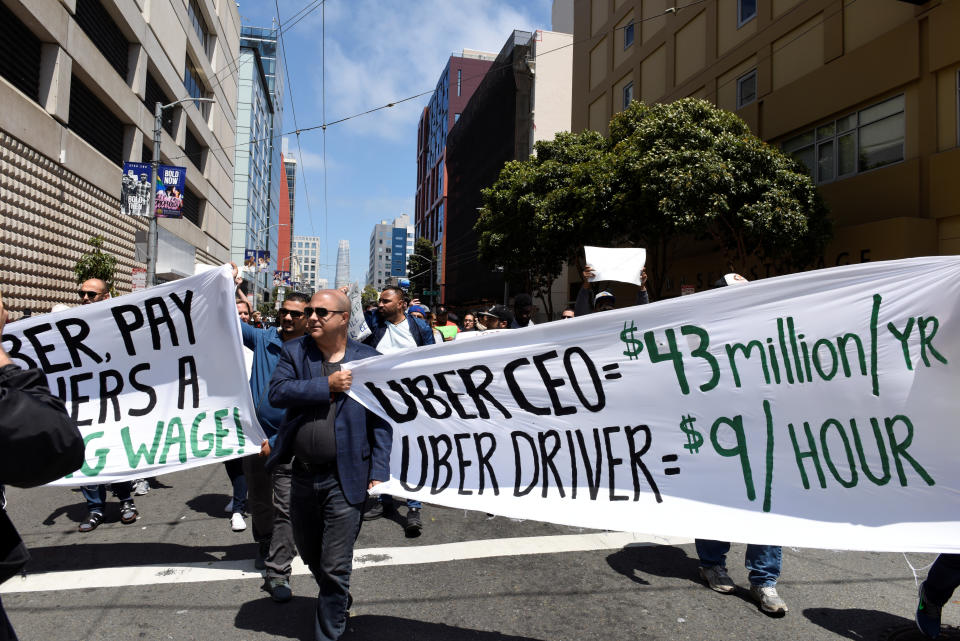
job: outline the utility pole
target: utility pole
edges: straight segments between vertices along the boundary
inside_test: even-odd
[[[146,287],[152,287],[156,285],[156,266],[158,246],[158,230],[156,216],[156,189],[160,159],[162,124],[162,113],[163,107],[160,102],[156,102],[154,112],[155,120],[154,124],[153,157],[151,164],[151,199],[149,211],[149,226],[147,242],[147,260]]]
[[[156,101],[154,111],[154,137],[153,158],[151,164],[151,172],[152,182],[150,191],[152,199],[149,212],[149,226],[147,242],[147,260],[146,287],[152,287],[156,285],[156,267],[158,248],[158,229],[156,217],[156,205],[157,183],[161,153],[162,125],[162,114],[164,110],[186,101],[203,102],[215,102],[214,98],[201,98],[187,97],[165,105]]]

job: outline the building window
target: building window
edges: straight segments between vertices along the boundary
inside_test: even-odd
[[[0,22],[3,26],[3,38],[0,38],[0,57],[4,62],[0,67],[0,75],[35,102],[39,102],[39,79],[41,63],[41,41],[0,1]]]
[[[635,24],[632,19],[624,28],[623,33],[623,49],[625,50],[631,46],[634,42],[635,36]]]
[[[154,114],[155,105],[158,101],[162,105],[167,105],[172,102],[156,80],[153,74],[148,71],[146,82],[144,98],[143,102],[151,116]],[[174,114],[172,109],[167,109],[162,112],[162,125],[165,131],[172,137],[174,137],[173,122]]]
[[[190,221],[198,227],[201,227],[201,206],[200,198],[191,190],[185,186],[183,201],[183,217]]]
[[[459,113],[455,113],[454,116],[454,122],[456,123],[459,121],[461,114]]]
[[[188,11],[190,20],[194,30],[198,37],[205,53],[209,58],[212,39],[201,11],[196,0],[189,0]]]
[[[753,19],[757,16],[757,0],[738,0],[738,28]]]
[[[84,32],[125,82],[127,82],[129,50],[129,43],[112,18],[100,0],[77,0],[74,18],[77,24]]]
[[[202,80],[202,76],[190,57],[188,55],[185,60],[184,85],[189,95],[194,98],[207,98],[207,92]],[[200,111],[204,118],[208,117],[209,103],[199,102],[195,101],[194,103]]]
[[[784,141],[782,145],[783,150],[805,165],[816,183],[824,183],[899,162],[904,159],[905,113],[903,94],[821,125]]]
[[[755,68],[737,79],[737,110],[755,101],[757,97],[757,72]]]
[[[457,73],[457,97],[461,96],[462,78],[462,70],[458,68]]]
[[[69,118],[68,127],[75,133],[116,165],[123,165],[123,144],[124,130],[122,122],[73,74],[71,81],[69,103]]]
[[[633,99],[634,95],[634,89],[633,82],[629,82],[623,87],[622,96],[622,109],[625,110],[628,108]]]
[[[186,155],[189,159],[199,170],[203,171],[203,153],[205,149],[199,140],[194,135],[188,127],[186,131],[184,151]]]

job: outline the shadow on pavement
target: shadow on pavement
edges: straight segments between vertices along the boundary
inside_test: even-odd
[[[811,622],[842,637],[859,641],[866,639],[895,639],[899,641],[918,641],[928,638],[921,634],[912,618],[907,618],[898,615],[876,610],[857,608],[842,609],[830,608],[808,608],[803,611],[803,615]]]
[[[640,575],[647,574],[658,576],[685,579],[693,581],[698,581],[698,559],[688,557],[685,551],[680,548],[671,546],[651,546],[631,545],[607,556],[608,565],[618,573],[641,585],[649,585],[649,582]]]
[[[388,639],[426,641],[539,641],[531,638],[463,628],[437,623],[432,623],[397,617],[376,615],[359,615],[348,618],[346,632],[342,637],[344,641],[381,641]],[[286,604],[273,603],[265,594],[264,598],[248,602],[242,605],[235,618],[236,628],[260,633],[274,637],[313,641],[314,637],[315,598],[296,596]]]
[[[269,634],[271,638],[285,638],[309,641],[314,641],[314,621],[316,602],[314,597],[295,596],[285,604],[274,603],[264,591],[263,597],[243,604],[238,611],[234,622],[237,629],[248,630],[264,634]]]
[[[420,641],[538,641],[529,637],[523,637],[457,627],[439,623],[432,623],[397,617],[374,615],[358,615],[348,620],[346,633],[342,637],[344,641],[381,641],[385,639],[406,639]]]
[[[229,502],[231,497],[225,493],[209,494],[198,495],[185,502],[188,507],[195,512],[215,518],[229,518],[230,514],[225,511],[225,507]]]
[[[92,541],[97,535],[95,531],[88,534],[77,534],[77,545],[49,546],[31,545],[30,550],[31,558],[24,570],[29,573],[95,569],[136,565],[172,565],[184,563],[199,563],[240,560],[250,560],[251,564],[257,553],[257,544],[253,541],[227,546],[193,546],[165,543],[155,543],[145,544],[137,542],[126,543],[120,542],[98,543]]]

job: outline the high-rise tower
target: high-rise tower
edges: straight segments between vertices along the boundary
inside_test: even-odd
[[[339,240],[335,278],[335,287],[338,288],[350,285],[350,249],[348,240]]]

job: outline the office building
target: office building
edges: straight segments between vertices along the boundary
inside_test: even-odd
[[[348,240],[340,240],[338,246],[336,269],[335,274],[335,289],[350,285],[350,249]]]
[[[450,57],[438,81],[437,86],[421,116],[418,127],[417,150],[417,184],[414,219],[417,236],[426,238],[433,242],[437,259],[436,268],[436,282],[441,283],[441,301],[444,291],[446,255],[446,230],[449,209],[447,184],[446,143],[448,133],[460,117],[470,98],[489,68],[495,54],[464,49],[461,53]]]
[[[689,96],[704,98],[741,116],[757,136],[802,160],[819,188],[835,219],[835,236],[824,255],[820,266],[960,252],[960,133],[960,41],[956,36],[960,18],[960,3],[889,0],[838,2],[831,0],[711,0],[665,14],[676,3],[665,0],[597,0],[574,3],[573,129],[606,132],[609,119],[633,100],[667,102]],[[705,288],[725,270],[720,253],[702,250],[676,254],[668,278],[668,294],[677,295],[682,284]],[[758,278],[776,274],[773,265],[757,263],[745,277]]]
[[[312,292],[326,288],[326,280],[321,278],[321,238],[316,236],[294,236],[292,240],[292,256],[291,261],[294,265],[291,276],[293,281],[299,284],[299,291]]]
[[[118,293],[130,292],[132,268],[145,268],[145,257],[135,252],[138,231],[145,238],[147,219],[120,216],[121,172],[123,162],[152,160],[155,102],[170,106],[163,111],[160,157],[162,163],[187,167],[182,219],[159,219],[158,280],[165,281],[191,275],[197,263],[220,264],[230,259],[230,230],[234,169],[231,149],[235,139],[237,78],[234,65],[241,22],[235,3],[210,0],[175,0],[171,2],[131,2],[127,0],[77,0],[68,2],[0,0],[0,41],[5,63],[0,67],[0,225],[0,269],[4,274],[4,303],[16,320],[24,310],[47,311],[56,303],[76,304],[75,262],[88,249],[91,236],[104,236],[105,250],[119,258],[115,282]],[[212,103],[194,101],[189,98],[212,98]]]
[[[447,162],[450,179],[445,278],[446,303],[475,304],[482,301],[503,301],[505,295],[504,276],[495,266],[482,263],[477,255],[478,237],[474,229],[482,203],[481,190],[492,185],[507,161],[529,159],[536,141],[553,139],[557,132],[570,130],[571,96],[572,35],[568,33],[513,31],[466,106],[461,117],[447,138]],[[561,309],[567,299],[566,274],[562,274],[551,293],[554,309]],[[516,293],[526,286],[513,275],[507,274],[508,281],[513,277],[512,291]]]
[[[369,265],[366,283],[380,290],[385,286],[396,282],[396,280],[407,276],[407,261],[414,249],[414,226],[410,224],[409,216],[404,214],[391,221],[383,220],[375,226],[370,238],[369,253]]]

